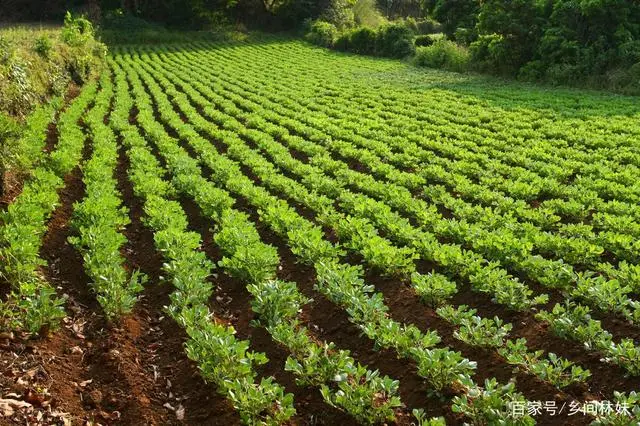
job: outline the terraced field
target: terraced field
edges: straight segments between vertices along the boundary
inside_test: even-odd
[[[413,68],[401,62],[338,54],[297,42],[273,38],[262,42],[121,47],[112,52],[107,71],[59,112],[39,112],[23,142],[34,151],[34,173],[1,215],[0,253],[6,261],[0,270],[13,291],[6,304],[23,314],[22,324],[35,332],[61,317],[74,299],[102,320],[88,319],[98,342],[87,362],[103,392],[134,394],[117,407],[125,423],[185,421],[189,424],[341,424],[604,425],[633,425],[640,420],[640,263],[640,106],[639,99],[587,92],[548,89]],[[174,393],[188,395],[166,407],[156,393],[158,368]],[[101,320],[121,325],[103,335]],[[100,376],[102,357],[118,350],[116,366],[108,355]],[[169,421],[154,409],[177,413]]]

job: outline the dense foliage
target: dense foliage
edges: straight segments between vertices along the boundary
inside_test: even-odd
[[[376,29],[372,29],[368,27],[357,27],[340,31],[331,23],[316,20],[311,26],[305,37],[311,42],[326,47],[331,47],[337,50],[369,55],[397,58],[401,58],[412,55],[415,51],[413,32],[405,24],[389,24],[383,25]]]
[[[479,70],[499,74],[516,76],[528,80],[542,80],[560,84],[581,82],[593,86],[607,87],[628,92],[637,92],[640,88],[640,3],[630,0],[616,1],[607,0],[585,1],[557,0],[437,0],[426,3],[426,10],[443,23],[444,30],[448,37],[462,44],[469,45],[473,67]]]

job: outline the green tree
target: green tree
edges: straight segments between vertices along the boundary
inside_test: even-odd
[[[476,24],[478,15],[480,8],[480,0],[423,0],[422,6],[424,14],[431,16],[443,25],[443,31],[449,38],[453,38],[455,31],[459,28],[473,29]]]
[[[533,0],[483,0],[478,15],[478,20],[476,28],[480,38],[470,46],[474,60],[480,64],[482,68],[502,74],[515,74],[521,66],[533,59],[541,36],[543,21],[541,4]]]

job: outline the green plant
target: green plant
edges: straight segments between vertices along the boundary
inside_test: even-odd
[[[527,414],[520,416],[514,416],[513,404],[524,404],[526,407],[526,401],[523,396],[515,391],[515,386],[513,382],[503,385],[499,384],[495,379],[487,379],[484,384],[484,388],[475,387],[471,387],[465,395],[453,397],[452,412],[464,414],[470,420],[472,425],[504,424],[528,426],[536,424],[534,418]]]
[[[403,24],[395,23],[380,26],[377,32],[376,51],[378,55],[395,58],[401,58],[415,54],[415,47],[413,43],[413,39],[414,35],[412,31]]]
[[[446,319],[460,328],[453,333],[455,337],[473,346],[496,348],[502,347],[509,332],[512,328],[512,324],[506,324],[496,316],[492,319],[478,317],[475,314],[477,310],[471,309],[464,305],[459,306],[455,308],[449,305],[437,309],[437,314]]]
[[[45,34],[44,34],[35,39],[34,44],[34,51],[46,59],[50,58],[51,52],[53,48],[53,44],[49,37]]]
[[[349,51],[361,54],[374,55],[376,52],[376,46],[377,34],[375,30],[367,27],[362,27],[352,30],[349,34]]]
[[[430,46],[434,43],[434,39],[428,34],[424,35],[418,35],[415,39],[413,44],[417,47],[423,47]]]
[[[418,47],[414,60],[416,65],[434,68],[441,68],[452,71],[463,72],[467,70],[469,59],[469,55],[467,51],[464,47],[458,45],[451,41],[442,39],[435,42],[427,47]]]
[[[426,275],[415,273],[411,274],[411,282],[417,294],[421,297],[424,302],[433,307],[439,306],[443,304],[454,295],[457,293],[457,287],[455,282],[449,280],[446,276],[435,273],[430,273]]]
[[[333,47],[334,44],[338,36],[338,31],[334,24],[327,22],[320,21],[316,21],[311,24],[310,30],[306,33],[305,37],[309,42],[325,47]]]
[[[591,373],[579,366],[553,353],[549,353],[546,359],[542,358],[543,351],[538,351],[532,352],[527,348],[525,339],[520,339],[513,341],[507,341],[504,347],[497,350],[505,358],[508,363],[516,365],[520,368],[533,374],[542,380],[552,384],[560,389],[567,387],[575,383],[583,383],[590,377]]]
[[[446,349],[436,348],[425,353],[416,360],[419,374],[426,379],[436,392],[441,392],[447,387],[451,387],[456,388],[453,384],[470,377],[478,364],[465,358],[458,352],[452,352]]]
[[[89,40],[93,39],[94,32],[92,23],[84,17],[74,17],[68,10],[64,19],[64,23],[61,36],[65,43],[71,46],[81,46],[86,44]]]

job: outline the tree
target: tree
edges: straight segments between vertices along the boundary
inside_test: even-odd
[[[453,38],[455,31],[459,28],[473,29],[476,24],[478,15],[480,8],[480,0],[423,0],[423,13],[431,16],[443,25],[443,31],[449,38]]]
[[[477,31],[480,37],[471,47],[474,60],[482,64],[488,70],[502,74],[514,74],[526,63],[533,59],[541,36],[543,22],[541,5],[534,0],[483,0],[478,14]]]

